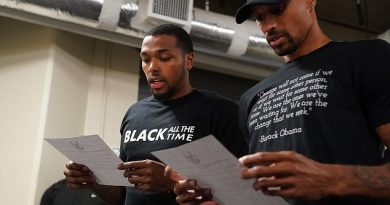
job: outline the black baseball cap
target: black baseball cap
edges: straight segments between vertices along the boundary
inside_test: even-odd
[[[288,0],[247,0],[245,4],[239,8],[236,14],[236,21],[239,25],[240,24],[249,18],[249,17],[252,13],[252,6],[258,4],[272,4],[283,3],[287,1]]]

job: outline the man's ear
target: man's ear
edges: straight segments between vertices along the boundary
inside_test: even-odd
[[[191,70],[193,66],[194,62],[194,59],[195,57],[193,52],[186,54],[185,55],[185,65],[187,70]]]
[[[307,0],[307,7],[310,11],[314,10],[317,2],[317,0]]]

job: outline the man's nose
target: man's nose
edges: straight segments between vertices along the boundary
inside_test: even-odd
[[[263,20],[260,24],[258,21],[258,25],[260,26],[261,31],[265,34],[276,28],[277,28],[278,23],[277,22],[276,16],[272,15],[267,15],[267,17],[263,19]]]
[[[159,64],[157,59],[153,58],[152,58],[148,67],[148,72],[154,72],[159,70]]]

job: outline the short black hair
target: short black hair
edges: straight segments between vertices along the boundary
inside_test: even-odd
[[[175,24],[163,24],[155,27],[150,30],[145,36],[149,36],[166,35],[174,36],[177,40],[178,45],[184,53],[188,54],[193,52],[193,44],[191,38],[187,32],[186,30],[185,30],[181,27]]]

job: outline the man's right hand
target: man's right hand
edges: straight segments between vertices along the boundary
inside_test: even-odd
[[[74,163],[72,161],[68,161],[66,164],[66,169],[65,167],[64,173],[67,182],[70,187],[79,189],[82,188],[93,188],[96,184],[96,178],[92,171],[87,167],[83,165]]]

